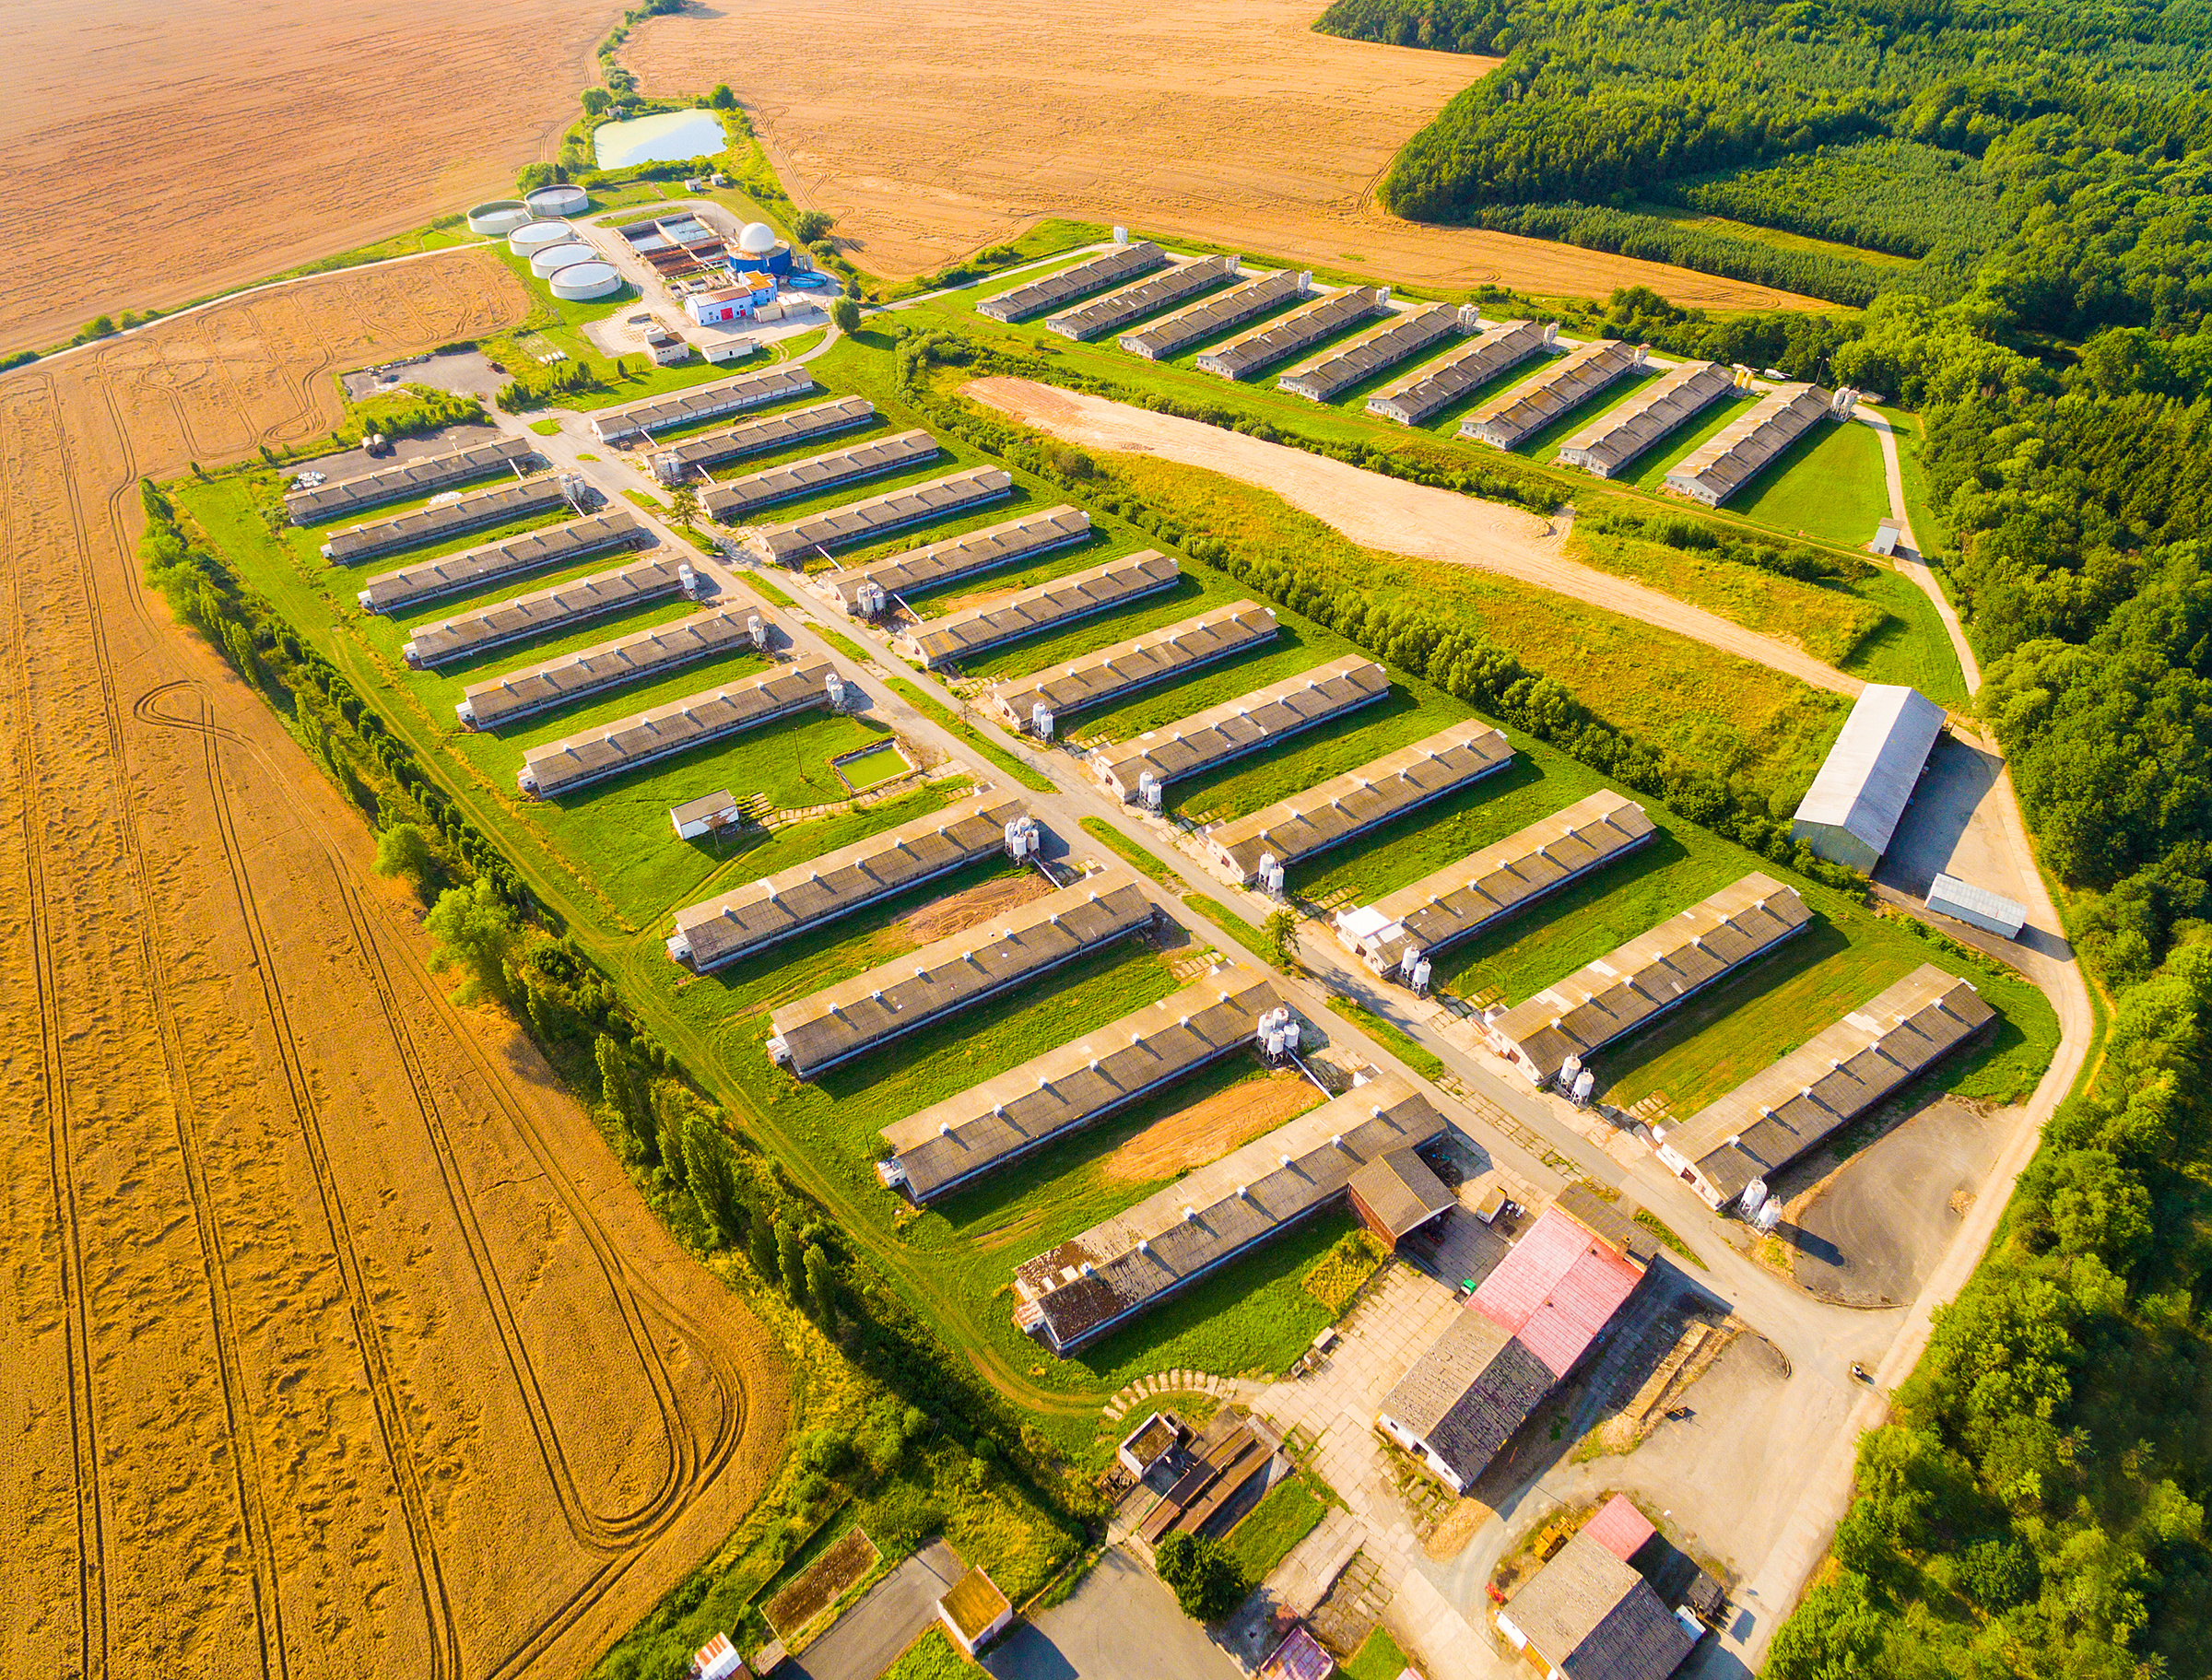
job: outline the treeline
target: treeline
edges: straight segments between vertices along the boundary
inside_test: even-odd
[[[2002,187],[1973,156],[1909,140],[1881,138],[1818,148],[1753,170],[1697,177],[1660,184],[1653,195],[1684,207],[1876,251],[1918,259],[1940,249],[1959,256],[1987,250],[2001,233]]]
[[[1312,27],[1318,31],[1345,38],[1401,46],[1471,53],[1489,53],[1500,50],[1510,8],[1504,0],[1334,0]]]

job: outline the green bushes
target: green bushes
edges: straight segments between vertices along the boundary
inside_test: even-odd
[[[397,391],[382,393],[359,403],[348,403],[346,421],[333,435],[335,441],[350,447],[372,432],[390,438],[416,436],[453,425],[483,422],[487,417],[478,398],[413,382]]]
[[[1811,583],[1846,583],[1873,576],[1877,569],[1869,561],[1802,545],[1779,545],[1759,541],[1686,515],[1669,513],[1643,516],[1623,511],[1598,514],[1589,522],[1590,528],[1601,534],[1624,535],[1690,552],[1709,553],[1720,558]]]
[[[561,394],[611,390],[608,381],[588,358],[580,358],[515,373],[499,391],[495,399],[499,407],[512,415],[547,405]]]
[[[1909,257],[1921,257],[1940,247],[1960,252],[1986,250],[2001,232],[2001,186],[1973,157],[1907,140],[1884,137],[1818,148],[1762,168],[1676,181],[1660,189],[1666,201],[1700,211]]]
[[[1205,1623],[1226,1620],[1255,1585],[1240,1558],[1223,1542],[1178,1532],[1166,1536],[1155,1550],[1158,1576],[1173,1591],[1183,1614]]]

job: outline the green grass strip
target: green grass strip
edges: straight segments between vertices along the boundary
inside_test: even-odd
[[[1342,1670],[1347,1680],[1396,1680],[1408,1665],[1406,1657],[1387,1631],[1379,1627],[1370,1634]]]
[[[757,570],[745,569],[738,573],[749,586],[772,602],[795,611],[798,604],[794,598]]]
[[[1649,1231],[1668,1250],[1702,1270],[1710,1269],[1676,1232],[1648,1210],[1640,1209],[1633,1216],[1634,1223]]]
[[[1054,791],[1053,783],[992,742],[988,737],[907,681],[892,677],[888,686],[921,711],[970,744],[995,766],[1031,792],[1051,793]]]
[[[1128,839],[1101,817],[1085,817],[1079,820],[1082,830],[1105,845],[1124,861],[1163,885],[1173,887],[1181,885],[1179,876],[1149,852]]]
[[[1208,897],[1191,891],[1182,895],[1182,903],[1226,932],[1255,957],[1265,961],[1269,943],[1261,930],[1243,921]]]
[[[1245,1567],[1250,1580],[1256,1584],[1265,1580],[1295,1545],[1321,1522],[1328,1508],[1301,1475],[1292,1474],[1267,1491],[1252,1511],[1237,1523],[1227,1540],[1228,1549]]]
[[[1419,1075],[1431,1081],[1441,1081],[1448,1073],[1444,1063],[1394,1026],[1351,999],[1332,994],[1327,1006],[1387,1047]]]

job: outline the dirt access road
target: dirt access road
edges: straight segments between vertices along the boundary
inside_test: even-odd
[[[368,829],[258,700],[136,582],[137,480],[324,430],[336,417],[330,370],[484,331],[519,315],[525,300],[506,270],[473,253],[318,280],[218,307],[1,379],[0,861],[18,913],[0,918],[0,1105],[9,1116],[0,1185],[0,1406],[9,1442],[0,1477],[0,1673],[45,1675],[348,1674],[409,1680],[573,1674],[649,1607],[747,1509],[780,1451],[786,1395],[769,1340],[724,1288],[666,1239],[584,1116],[524,1040],[447,1004],[403,896],[370,874]]]
[[[1213,241],[1303,264],[1349,269],[1404,283],[1465,288],[1492,281],[1535,292],[1606,297],[1615,287],[1645,284],[1682,305],[1729,310],[1831,307],[1763,287],[1536,240],[1402,222],[1375,208],[1372,191],[1402,144],[1497,60],[1337,40],[1312,31],[1324,0],[1209,0],[1198,6],[1071,0],[1044,15],[1009,0],[772,0],[756,6],[698,6],[640,24],[623,54],[648,93],[682,97],[726,81],[753,116],[783,184],[799,204],[832,213],[861,267],[897,279],[929,271],[1049,216],[1077,217]]]

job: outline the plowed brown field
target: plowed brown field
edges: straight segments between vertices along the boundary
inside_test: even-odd
[[[688,95],[726,81],[756,117],[782,182],[799,204],[832,212],[862,267],[896,278],[927,271],[1049,216],[1070,216],[1230,244],[1248,252],[1411,283],[1460,287],[1493,281],[1542,293],[1606,296],[1617,286],[1645,284],[1683,305],[1728,309],[1829,307],[1762,287],[1516,236],[1405,223],[1376,209],[1371,191],[1403,142],[1497,60],[1348,41],[1312,32],[1324,0],[1206,0],[1200,6],[1068,0],[1045,11],[1010,0],[769,0],[755,6],[699,6],[639,25],[624,53],[648,92]]]
[[[731,1295],[665,1238],[586,1119],[524,1040],[446,1004],[406,904],[370,873],[366,827],[229,670],[174,627],[135,578],[136,480],[324,429],[336,416],[329,370],[482,331],[519,315],[525,300],[505,269],[472,254],[329,278],[236,302],[0,380],[0,873],[11,913],[1,915],[0,1408],[8,1437],[0,1478],[0,1674],[464,1677],[571,1674],[649,1607],[747,1507],[780,1448],[786,1395],[772,1346]]]

